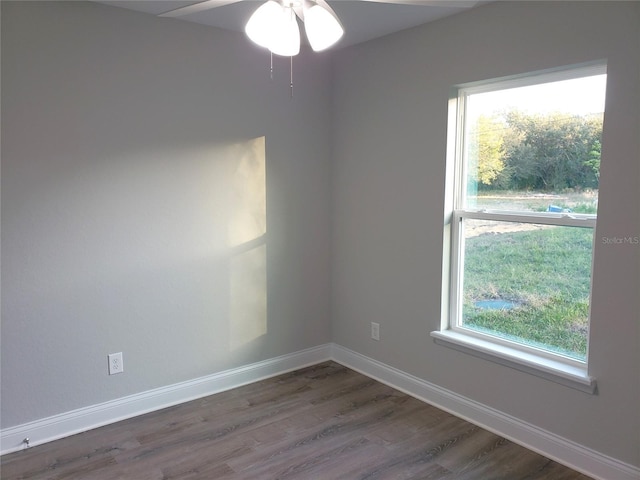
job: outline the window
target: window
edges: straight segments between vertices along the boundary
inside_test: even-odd
[[[589,307],[594,230],[596,221],[606,75],[606,65],[600,64],[460,86],[450,104],[450,116],[448,166],[451,178],[448,184],[445,266],[446,278],[442,330],[432,333],[436,341],[589,391],[594,391],[595,383],[587,374]]]

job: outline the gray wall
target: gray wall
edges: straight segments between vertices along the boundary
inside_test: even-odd
[[[333,294],[332,333],[335,342],[530,423],[631,464],[639,465],[640,398],[639,349],[640,246],[603,244],[602,237],[640,236],[640,151],[639,147],[640,67],[640,4],[636,2],[512,2],[497,2],[437,22],[338,52],[334,57],[334,108],[332,290]],[[578,63],[607,58],[609,71],[593,286],[590,365],[600,387],[595,397],[434,344],[428,334],[440,325],[447,99],[451,85]],[[380,323],[381,341],[372,341],[369,334],[371,321]]]
[[[250,45],[244,35],[96,4],[76,2],[2,3],[2,427],[7,427],[329,342],[329,321],[329,58],[325,55],[303,55],[295,59],[295,99],[289,99],[288,61],[276,59],[276,79],[269,81],[269,54]],[[124,375],[107,376],[107,353],[124,352]],[[266,240],[259,235],[264,229],[264,151],[256,137],[266,138]]]

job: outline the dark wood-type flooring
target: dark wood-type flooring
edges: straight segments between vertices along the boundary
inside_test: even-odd
[[[22,479],[156,480],[231,479],[349,479],[538,480],[589,480],[585,476],[480,428],[333,362],[328,362],[290,373],[7,455],[1,459],[1,478],[5,480]]]

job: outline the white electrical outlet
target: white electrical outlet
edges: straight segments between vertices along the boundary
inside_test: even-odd
[[[380,339],[380,327],[379,323],[371,322],[371,338],[377,341],[381,340]]]
[[[120,353],[108,354],[108,367],[109,375],[119,374],[123,372],[123,356],[122,352],[118,352]]]

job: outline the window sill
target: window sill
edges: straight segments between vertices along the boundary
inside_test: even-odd
[[[490,361],[524,372],[591,394],[596,394],[597,390],[596,380],[588,375],[586,369],[566,364],[560,361],[542,357],[513,348],[496,344],[491,342],[450,330],[434,331],[430,333],[434,339],[435,343]]]

